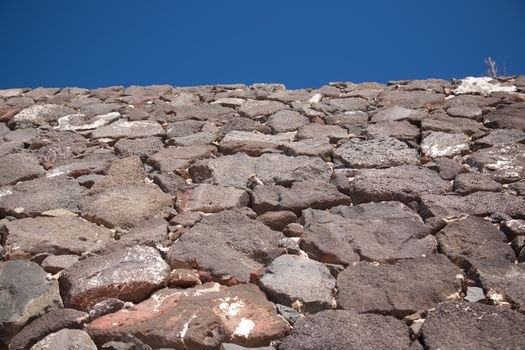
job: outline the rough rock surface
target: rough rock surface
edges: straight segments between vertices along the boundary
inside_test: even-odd
[[[93,341],[86,332],[79,330],[63,329],[55,333],[50,334],[31,347],[31,350],[53,350],[64,349],[87,350],[96,350],[97,348]]]
[[[0,327],[1,349],[68,348],[80,346],[103,349],[225,349],[240,348],[311,349],[415,349],[484,347],[514,348],[525,342],[511,332],[523,333],[521,316],[525,309],[525,176],[524,77],[470,78],[449,81],[436,79],[391,81],[385,84],[337,82],[316,88],[288,90],[281,84],[242,84],[178,87],[165,85],[95,88],[0,89]],[[473,308],[500,305],[491,314],[480,319],[439,309],[450,299]],[[438,327],[421,329],[437,313],[448,315]],[[486,328],[480,322],[494,316],[498,320]]]

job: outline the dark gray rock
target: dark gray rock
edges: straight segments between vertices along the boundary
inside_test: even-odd
[[[523,116],[525,109],[525,102],[522,102],[509,105],[504,105],[500,108],[486,114],[484,120],[484,124],[492,128],[517,129],[525,131],[525,120]]]
[[[246,187],[250,179],[254,176],[264,184],[268,184],[289,185],[295,181],[318,180],[327,182],[330,176],[330,171],[326,163],[318,158],[312,158],[303,156],[295,157],[289,157],[277,154],[264,154],[257,158],[249,156],[245,154],[240,153],[233,155],[225,156],[214,159],[198,161],[189,168],[189,172],[194,182],[210,182],[213,184],[242,188]]]
[[[307,350],[328,349],[337,350],[360,349],[366,350],[409,349],[411,344],[409,328],[403,322],[392,317],[372,314],[359,314],[346,310],[327,310],[312,315],[308,315],[296,323],[293,330],[289,336],[285,337],[279,346],[279,350]]]
[[[464,195],[475,192],[480,191],[488,191],[497,192],[502,190],[503,186],[499,183],[493,180],[490,176],[483,174],[471,172],[472,173],[468,173],[460,174],[454,179],[454,191],[462,195]]]
[[[136,245],[143,245],[152,247],[156,247],[158,243],[160,243],[166,240],[168,231],[168,222],[162,218],[151,218],[140,223],[126,233],[120,236],[118,241],[114,242],[115,243],[107,248],[110,249],[115,246],[124,247],[132,247]]]
[[[160,287],[166,282],[170,272],[169,266],[164,261],[158,251],[153,248],[144,246],[133,247],[120,249],[97,256],[90,257],[80,261],[63,272],[59,279],[66,306],[72,307],[83,310],[88,310],[100,301],[110,298],[117,298],[124,301],[138,302],[146,298],[151,292]]]
[[[257,221],[258,220],[262,222],[273,230],[278,231],[282,231],[287,225],[296,221],[297,217],[295,213],[291,211],[269,211],[257,217]]]
[[[147,138],[135,139],[121,139],[115,143],[114,147],[116,155],[124,158],[130,156],[139,156],[143,162],[150,156],[158,152],[163,146],[161,139],[157,137],[145,137]]]
[[[252,274],[283,252],[278,247],[279,240],[284,237],[282,233],[272,230],[259,221],[250,219],[240,211],[224,211],[217,214],[205,217],[177,240],[170,248],[168,255],[168,262],[172,268],[192,268],[208,272],[210,280],[215,280],[225,284],[234,284],[240,282],[249,282]]]
[[[368,124],[368,114],[364,112],[360,111],[350,111],[343,114],[332,114],[325,117],[325,122],[330,125],[336,125],[341,126],[346,128],[359,127],[366,127]]]
[[[508,308],[476,303],[459,303],[447,302],[441,304],[434,310],[430,311],[422,327],[422,341],[426,348],[434,350],[441,349],[498,349],[502,348],[511,349],[519,349],[525,341],[525,316]]]
[[[54,309],[32,322],[15,335],[11,340],[9,346],[9,350],[24,350],[28,349],[47,335],[65,328],[72,329],[81,328],[83,323],[88,320],[88,314],[77,310],[65,308],[67,309]]]
[[[307,252],[311,258],[327,263],[347,265],[360,260],[387,262],[405,258],[412,258],[433,253],[437,247],[434,237],[430,235],[430,228],[425,225],[419,216],[404,205],[398,202],[388,202],[386,203],[369,203],[351,207],[339,206],[326,211],[308,209],[303,211],[304,233],[301,237],[301,248]]]
[[[217,147],[210,145],[191,145],[193,146],[173,147],[163,148],[156,153],[148,157],[147,164],[162,172],[166,172],[167,173],[187,168],[190,163],[198,159],[210,158],[215,156],[217,152]]]
[[[505,265],[501,264],[497,265],[491,265],[487,264],[484,266],[478,265],[477,272],[482,287],[489,301],[495,304],[510,305],[522,314],[525,312],[525,263],[520,263],[516,264],[512,263],[508,263]]]
[[[456,178],[459,174],[467,171],[460,161],[454,159],[446,158],[437,158],[433,160],[437,165],[440,177],[445,180],[452,180]]]
[[[0,157],[0,164],[2,164],[2,170],[0,174],[0,186],[13,185],[20,181],[30,180],[37,177],[44,175],[44,170],[40,165],[36,156],[26,153],[18,153],[16,154],[10,154]]]
[[[335,280],[326,266],[318,262],[304,257],[285,254],[272,261],[259,281],[260,288],[267,293],[271,301],[291,307],[301,312],[317,312],[321,310],[333,308],[332,292],[335,287]]]
[[[65,269],[70,267],[78,261],[79,257],[76,255],[50,255],[43,260],[41,264],[45,271],[50,273],[55,274]]]
[[[282,143],[278,148],[283,151],[285,155],[292,156],[301,156],[301,155],[313,157],[318,157],[326,161],[331,161],[332,151],[334,147],[330,142],[329,138],[314,138],[310,139],[306,139],[293,142]]]
[[[392,137],[399,140],[404,141],[412,141],[417,142],[420,136],[420,131],[418,127],[414,125],[407,121],[403,120],[404,121],[388,121],[380,122],[376,124],[370,124],[366,129],[367,134],[375,138],[379,138]]]
[[[482,124],[473,120],[468,119],[464,118],[458,118],[450,117],[445,114],[437,113],[430,116],[424,119],[421,123],[421,127],[422,131],[436,131],[448,133],[463,133],[468,135],[472,135],[478,133],[484,133],[488,130]]]
[[[417,151],[408,147],[404,142],[388,137],[387,138],[371,139],[371,140],[356,142],[348,141],[333,151],[333,158],[340,160],[346,167],[353,168],[382,168],[406,164],[419,165],[419,157]]]
[[[386,201],[396,199],[396,195],[402,195],[399,199],[405,201],[402,197],[407,197],[410,199],[426,194],[442,194],[452,190],[452,184],[441,179],[441,177],[435,172],[419,166],[409,165],[403,165],[384,169],[365,169],[359,170],[351,183],[351,196],[354,203]]]
[[[23,327],[32,319],[38,317],[55,308],[62,307],[62,302],[57,281],[46,279],[46,273],[41,267],[34,263],[22,261],[8,261],[0,263],[0,344],[8,344],[9,340]]]
[[[447,113],[453,117],[458,117],[472,119],[479,121],[481,120],[483,111],[479,106],[473,105],[456,105],[458,106],[453,106],[447,109]]]
[[[525,220],[508,220],[501,222],[500,228],[505,235],[506,235],[508,240],[510,241],[519,236],[525,236]]]
[[[469,157],[468,162],[481,169],[482,172],[492,177],[498,182],[507,183],[521,180],[525,175],[525,145],[521,144],[513,144],[507,145],[503,144],[488,148],[478,150]]]
[[[55,333],[51,333],[31,347],[31,350],[67,350],[71,349],[80,350],[97,350],[97,347],[93,341],[86,332],[79,330],[63,329]]]
[[[492,131],[487,135],[483,137],[476,140],[474,144],[485,147],[489,147],[494,146],[500,144],[508,144],[508,145],[521,142],[522,144],[525,140],[525,132],[521,130],[515,129],[497,129]]]
[[[200,132],[205,122],[196,120],[184,120],[178,121],[173,123],[168,126],[166,134],[167,138],[171,138],[187,136]]]
[[[306,182],[294,182],[290,188],[277,185],[261,186],[257,186],[252,192],[252,207],[256,213],[261,214],[268,211],[289,210],[299,215],[302,210],[307,208],[320,209],[327,209],[339,205],[351,205],[351,198],[339,192],[333,184],[325,182],[304,181]]]
[[[462,279],[457,277],[458,273],[461,277],[461,270],[441,254],[431,254],[425,257],[397,261],[394,265],[384,264],[378,265],[367,262],[362,262],[348,267],[337,276],[337,302],[339,307],[361,313],[375,313],[394,316],[400,318],[429,309],[441,302],[460,298],[461,284]]]
[[[302,115],[297,112],[290,110],[281,110],[271,115],[268,119],[266,125],[270,127],[273,133],[275,134],[287,132],[294,131],[305,125],[309,124],[310,122],[308,118]]]
[[[434,131],[425,136],[421,142],[421,151],[431,158],[448,157],[452,157],[464,154],[468,152],[470,143],[467,137],[462,133],[453,134],[436,131]]]

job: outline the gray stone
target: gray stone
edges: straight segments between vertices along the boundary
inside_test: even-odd
[[[384,169],[365,169],[359,170],[351,183],[351,195],[353,203],[387,201],[395,199],[396,195],[402,195],[401,201],[405,195],[410,198],[416,196],[420,196],[424,194],[442,194],[448,192],[452,189],[452,184],[441,179],[437,173],[428,169],[419,166],[409,165],[403,165]]]
[[[516,143],[523,143],[525,140],[525,132],[521,130],[515,129],[497,129],[490,132],[488,135],[478,139],[475,142],[476,145],[487,147],[494,146],[500,144],[506,144],[508,145]]]
[[[190,211],[200,211],[206,213],[214,213],[229,209],[240,208],[248,205],[250,198],[246,191],[232,187],[228,187],[206,184],[201,184],[196,187],[187,191],[181,196],[183,200],[179,200],[177,204],[177,208],[179,212]],[[187,202],[185,198],[189,193],[189,199]]]
[[[290,188],[287,188],[279,185],[257,186],[252,192],[252,207],[256,213],[261,214],[268,211],[287,210],[299,215],[302,210],[307,208],[320,209],[327,209],[339,205],[351,205],[351,198],[339,192],[334,185],[326,182],[321,182],[307,181],[305,182],[294,182]]]
[[[460,161],[454,159],[446,158],[437,158],[433,160],[437,165],[440,177],[445,180],[452,180],[456,178],[459,174],[467,171]]]
[[[410,91],[392,90],[388,90],[381,93],[378,98],[378,102],[380,106],[397,106],[409,109],[418,109],[422,108],[433,109],[442,105],[445,99],[445,94],[439,94],[431,93],[424,91]]]
[[[77,310],[65,308],[67,309],[54,309],[32,322],[15,335],[11,340],[9,346],[9,350],[24,350],[28,349],[33,345],[46,336],[51,333],[56,332],[64,328],[74,329],[81,328],[84,321],[88,320],[88,314]]]
[[[346,167],[353,168],[382,168],[406,164],[410,164],[415,165],[419,164],[419,157],[417,151],[408,147],[405,143],[396,139],[388,137],[388,138],[373,139],[365,141],[357,142],[348,141],[333,151],[333,158],[340,160]]]
[[[312,315],[308,315],[296,323],[291,334],[284,338],[278,350],[315,350],[320,349],[343,350],[353,349],[372,350],[405,349],[409,349],[411,344],[409,328],[401,321],[389,316],[385,317],[380,315],[370,314],[359,314],[346,310],[327,310]]]
[[[404,141],[412,141],[417,142],[420,136],[420,131],[418,127],[414,125],[407,121],[403,120],[404,121],[386,121],[368,125],[366,129],[367,134],[375,138],[379,138],[392,137],[399,140]]]
[[[475,192],[480,191],[490,191],[497,192],[502,190],[503,186],[499,183],[493,180],[490,176],[483,174],[471,172],[472,173],[468,173],[460,174],[454,179],[454,191],[462,195],[464,195]]]
[[[525,102],[522,102],[509,105],[504,105],[500,108],[486,114],[484,120],[485,125],[494,128],[513,129],[517,129],[525,131],[525,120],[523,116],[525,109]]]
[[[169,276],[170,270],[168,265],[162,258],[158,251],[153,248],[144,246],[136,246],[128,248],[120,249],[102,255],[90,257],[80,261],[63,272],[59,279],[66,306],[84,310],[88,310],[97,303],[108,298],[117,298],[124,301],[138,302],[146,298],[150,293],[164,284]]]
[[[239,153],[233,155],[225,156],[214,159],[204,160],[198,161],[189,168],[189,172],[194,182],[208,182],[224,186],[231,186],[241,188],[247,187],[248,180],[254,176],[264,184],[268,184],[289,185],[296,181],[316,180],[327,181],[331,175],[327,164],[318,158],[312,158],[303,156],[295,157],[289,157],[277,154],[264,154],[256,158],[250,157],[245,154]]]
[[[477,268],[477,272],[481,285],[484,290],[488,300],[495,304],[510,305],[522,314],[525,312],[525,263],[520,263],[516,264],[512,263],[508,263],[505,265],[501,264],[496,266],[488,264]]]
[[[278,231],[282,231],[287,225],[296,221],[297,220],[297,216],[294,212],[290,211],[268,211],[263,214],[258,216],[257,219],[262,222],[273,230]]]
[[[119,299],[113,298],[109,298],[101,301],[91,307],[89,311],[89,316],[90,320],[93,320],[108,314],[116,312],[120,310],[125,306],[125,302]]]
[[[115,143],[114,147],[116,155],[120,157],[139,156],[143,162],[150,156],[156,153],[163,148],[163,144],[160,138],[156,137],[145,137],[147,138],[135,139],[121,139]]]
[[[281,102],[268,100],[248,100],[238,109],[239,115],[249,118],[255,118],[261,116],[266,116],[275,113],[280,110],[286,109],[288,107]]]
[[[293,142],[282,143],[278,148],[283,151],[285,155],[292,156],[301,156],[301,155],[313,157],[318,157],[326,161],[331,161],[333,146],[328,138],[314,138],[310,139],[306,139]]]
[[[481,120],[483,111],[482,110],[479,106],[473,105],[456,105],[458,106],[453,106],[447,109],[447,113],[453,117],[458,117],[472,119],[479,121]]]
[[[109,138],[114,139],[127,138],[131,139],[136,138],[141,138],[155,136],[164,136],[165,132],[161,125],[154,121],[133,121],[119,120],[111,124],[97,128],[92,133],[92,138]]]
[[[222,343],[221,346],[220,350],[244,350],[248,349],[255,350],[274,350],[275,348],[271,346],[263,347],[251,348],[253,347],[248,348],[234,344],[235,343]]]
[[[393,107],[388,107],[378,110],[371,118],[371,122],[375,123],[408,120],[408,121],[419,122],[429,114],[427,112],[420,110],[415,110],[398,106],[391,106]]]
[[[204,103],[196,106],[191,106],[187,105],[179,106],[174,108],[176,115],[177,120],[185,120],[192,119],[211,122],[212,123],[224,122],[225,121],[233,118],[233,109],[216,104],[208,104]]]
[[[436,249],[436,243],[434,237],[428,233],[432,230],[423,223],[420,217],[404,205],[398,202],[388,202],[384,203],[371,203],[348,207],[344,206],[336,207],[326,211],[307,209],[303,211],[304,231],[300,242],[301,248],[307,252],[311,258],[326,263],[347,265],[360,260],[383,262],[391,262],[399,259],[412,258],[433,253]]]
[[[137,245],[142,245],[154,247],[160,242],[166,241],[168,230],[168,222],[162,218],[150,218],[140,223],[132,229],[120,236],[119,240],[116,242],[118,246],[122,247],[123,246],[131,247]]]
[[[274,134],[280,133],[294,131],[305,125],[310,123],[308,118],[294,111],[290,110],[281,110],[271,115],[268,119],[266,125],[268,125]]]
[[[184,120],[171,123],[167,129],[166,137],[173,138],[177,137],[188,136],[200,132],[205,122],[196,120]]]
[[[271,301],[291,307],[295,306],[296,309],[301,312],[317,312],[324,309],[329,309],[333,307],[332,302],[332,294],[335,287],[335,280],[330,273],[327,267],[321,263],[299,256],[285,254],[275,259],[267,268],[259,282],[260,288],[267,293]]]
[[[335,143],[340,140],[348,138],[348,132],[340,126],[336,125],[309,124],[302,127],[298,130],[297,135],[298,140],[306,139],[319,138],[329,138],[331,143]]]
[[[10,123],[18,128],[25,128],[54,123],[61,117],[72,114],[76,114],[76,111],[68,107],[52,104],[35,104],[22,110],[11,119]]]
[[[436,131],[434,131],[425,136],[421,142],[421,151],[431,158],[446,157],[455,157],[453,156],[464,154],[469,151],[469,145],[470,143],[467,137],[463,133],[453,134]]]
[[[337,302],[339,307],[361,313],[375,313],[394,316],[400,318],[429,309],[441,302],[460,298],[461,284],[462,279],[458,279],[457,274],[461,275],[461,270],[441,254],[431,254],[425,257],[397,261],[394,265],[384,264],[377,265],[367,262],[362,262],[348,267],[337,276]]]
[[[55,209],[64,209],[75,213],[79,213],[79,208],[83,200],[82,194],[84,190],[76,181],[64,178],[39,178],[32,180],[19,183],[12,187],[5,187],[0,189],[0,215],[12,215],[17,217],[38,216],[43,212]]]
[[[179,137],[170,138],[168,142],[170,145],[181,146],[201,145],[206,144],[211,144],[216,140],[219,135],[219,131],[204,131],[185,136]]]
[[[279,240],[284,237],[282,233],[272,230],[259,221],[250,219],[240,211],[224,211],[217,214],[205,217],[177,240],[170,248],[168,255],[168,262],[172,268],[192,268],[208,272],[210,280],[215,280],[225,284],[245,283],[250,281],[251,275],[282,252],[278,247]]]
[[[6,227],[8,232],[7,240],[5,245],[8,256],[13,257],[28,257],[40,253],[48,253],[57,255],[64,254],[69,254],[80,255],[85,252],[93,251],[95,252],[103,248],[105,244],[112,240],[112,233],[107,229],[86,221],[78,217],[39,217],[35,218],[26,218],[9,222]]]
[[[56,280],[47,280],[45,271],[35,263],[22,261],[8,261],[0,263],[0,344],[8,344],[9,340],[23,327],[32,319],[40,316],[52,309],[57,308],[62,306],[62,301]]]
[[[448,133],[463,133],[469,135],[469,136],[478,133],[484,133],[487,129],[480,123],[473,120],[468,119],[464,118],[458,118],[450,117],[444,114],[438,113],[430,116],[422,120],[421,125],[421,131],[438,131]]]
[[[40,165],[38,159],[33,154],[23,153],[18,153],[16,154],[10,154],[0,157],[0,164],[2,164],[2,170],[0,174],[0,186],[3,186],[15,184],[20,181],[30,180],[37,177],[44,175],[44,169]]]
[[[484,216],[499,212],[518,218],[525,218],[525,199],[505,193],[495,192],[475,192],[465,196],[422,194],[420,202],[420,214],[425,218],[433,217],[442,218],[449,218],[456,217],[463,214],[469,214],[479,216]]]
[[[467,291],[465,296],[464,299],[469,302],[485,302],[486,298],[482,288],[476,287],[467,287]]]
[[[170,172],[187,168],[190,163],[198,159],[211,158],[217,153],[217,149],[215,146],[207,145],[191,145],[193,146],[173,147],[163,148],[156,153],[148,157],[147,164],[162,172]]]
[[[359,111],[349,111],[342,114],[329,115],[325,117],[325,122],[330,125],[338,125],[346,128],[357,127],[366,127],[368,124],[368,116],[365,112]]]
[[[50,334],[31,347],[31,350],[68,350],[72,349],[79,350],[97,350],[97,347],[93,341],[86,332],[79,330],[63,329],[55,333]]]
[[[510,241],[519,236],[525,236],[525,220],[508,220],[501,222],[500,229],[504,232],[507,237],[508,240]]]
[[[435,310],[430,311],[422,327],[422,341],[429,350],[446,349],[464,349],[468,350],[489,349],[520,349],[525,341],[525,316],[508,308],[476,303],[459,303],[448,302],[440,304]]]
[[[368,105],[368,101],[362,98],[348,97],[350,98],[341,98],[327,99],[323,100],[323,103],[328,105],[332,111],[339,111],[343,112],[348,111],[356,111],[360,110],[363,111],[367,109]]]
[[[257,133],[241,131],[232,131],[225,135],[219,145],[220,151],[224,154],[233,154],[239,152],[243,152],[251,156],[258,156],[263,153],[280,148],[280,147],[289,143],[295,138],[295,132],[291,132],[274,135],[269,135]]]
[[[509,145],[497,145],[493,147],[482,149],[475,152],[469,157],[468,162],[480,168],[482,172],[487,174],[499,182],[505,183],[519,181],[525,176],[525,145],[521,144],[513,144]]]
[[[43,260],[41,264],[45,271],[50,273],[55,274],[65,269],[70,267],[78,261],[79,257],[75,255],[50,255]]]
[[[106,174],[113,161],[119,159],[112,153],[94,153],[85,155],[81,158],[71,158],[62,160],[52,164],[52,168],[46,172],[46,178],[64,177],[68,176],[76,178],[83,175],[96,174]]]
[[[95,129],[106,125],[112,122],[120,117],[120,113],[116,112],[107,112],[107,114],[102,114],[94,116],[90,115],[82,114],[82,112],[79,114],[73,114],[62,117],[58,119],[58,124],[57,129],[63,131],[72,131],[76,132]]]

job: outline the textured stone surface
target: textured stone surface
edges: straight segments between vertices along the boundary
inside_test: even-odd
[[[63,329],[55,333],[50,334],[30,348],[33,350],[64,350],[68,349],[83,350],[96,350],[97,348],[95,344],[86,332],[79,330]]]
[[[42,315],[51,309],[61,307],[62,303],[57,282],[46,279],[46,274],[42,268],[36,264],[31,262],[17,261],[0,262],[0,344],[7,344],[12,337],[33,318],[37,317]]]
[[[432,158],[439,157],[453,157],[457,155],[461,155],[469,150],[469,139],[463,134],[452,134],[435,131],[424,137],[421,143],[421,151]]]
[[[299,311],[306,312],[316,312],[325,309],[331,309],[333,305],[332,298],[333,290],[335,287],[335,281],[327,267],[323,264],[304,257],[285,254],[272,261],[259,281],[260,288],[267,293],[269,297],[273,302],[285,305],[290,307],[295,306]]]
[[[201,184],[190,190],[183,195],[177,206],[180,211],[199,211],[207,213],[213,213],[225,210],[243,207],[248,205],[250,197],[246,191],[232,187],[228,187],[206,184]],[[189,193],[189,201],[185,202],[186,193]]]
[[[120,120],[108,125],[100,127],[94,130],[91,137],[98,138],[106,138],[119,139],[124,137],[129,138],[138,138],[156,136],[162,136],[166,133],[159,123],[152,121],[130,121]]]
[[[384,315],[390,315],[400,318],[429,309],[441,302],[451,299],[459,299],[459,292],[461,288],[461,279],[457,279],[457,275],[462,272],[442,254],[429,254],[428,256],[405,260],[401,260],[392,265],[387,264],[377,265],[367,262],[362,262],[348,267],[338,275],[337,284],[338,291],[337,302],[339,307],[361,313],[376,313]]]
[[[496,181],[504,183],[513,182],[522,179],[525,173],[525,145],[517,143],[510,145],[497,145],[493,147],[479,150],[474,153],[470,156],[469,162],[480,168],[482,172],[487,174],[494,178]]]
[[[221,343],[230,342],[251,347],[268,345],[270,341],[282,337],[289,329],[289,325],[277,315],[274,306],[256,286],[247,284],[227,288],[216,283],[210,283],[190,289],[164,289],[157,292],[150,298],[126,310],[104,316],[90,323],[86,329],[99,344],[111,339],[117,339],[129,332],[154,347],[171,347],[179,349],[218,349]]]
[[[11,154],[0,157],[0,164],[2,164],[2,171],[0,177],[0,186],[15,184],[19,181],[29,180],[44,175],[44,169],[39,164],[37,157],[31,154],[21,153],[17,154]]]
[[[302,349],[306,350],[327,349],[339,350],[356,349],[374,350],[379,349],[409,349],[411,342],[408,327],[401,321],[394,318],[371,314],[359,314],[345,310],[319,312],[313,315],[309,315],[296,323],[293,330],[289,336],[285,337],[278,349],[283,350],[289,350]]]
[[[66,306],[72,307],[83,310],[87,310],[100,301],[113,296],[122,300],[136,302],[142,300],[153,291],[163,285],[169,274],[170,270],[168,265],[154,248],[142,246],[136,246],[131,248],[120,249],[109,253],[84,259],[64,271],[60,278],[60,282]]]
[[[252,156],[257,156],[272,149],[276,149],[291,142],[295,136],[295,132],[289,132],[282,134],[274,135],[270,135],[241,131],[231,131],[224,137],[219,145],[221,152],[225,154],[231,154],[239,152],[243,152]]]

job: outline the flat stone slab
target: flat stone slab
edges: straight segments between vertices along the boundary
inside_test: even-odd
[[[485,115],[484,122],[487,126],[500,128],[507,129],[517,129],[525,131],[525,121],[523,118],[523,114],[525,110],[525,102],[521,102],[506,106],[504,104],[502,107],[490,112]]]
[[[470,156],[468,162],[480,168],[482,172],[492,177],[497,181],[503,183],[518,181],[525,176],[525,145],[517,143],[516,144],[504,145],[497,145],[493,147],[482,149],[475,152]]]
[[[346,139],[349,135],[347,131],[343,128],[337,125],[328,125],[314,124],[310,124],[302,127],[298,129],[297,134],[297,139],[299,140],[317,138],[329,138],[331,143],[335,143],[340,140]]]
[[[32,346],[30,350],[47,350],[64,349],[87,350],[97,350],[97,347],[93,341],[86,332],[79,330],[63,329],[55,333],[52,333]]]
[[[270,127],[273,133],[276,134],[294,131],[301,127],[310,123],[309,119],[297,112],[290,110],[281,110],[271,115],[268,119],[266,125]]]
[[[372,314],[359,314],[346,310],[329,310],[309,315],[295,323],[294,328],[290,335],[284,338],[279,346],[279,350],[291,350],[302,349],[306,350],[327,349],[339,350],[358,349],[366,350],[409,349],[411,344],[409,329],[403,322],[392,317]]]
[[[237,188],[206,184],[201,184],[196,187],[183,193],[177,203],[177,208],[179,212],[188,211],[200,211],[206,213],[215,213],[220,211],[248,206],[250,198],[249,194],[245,191]],[[185,199],[189,196],[189,200]]]
[[[338,307],[360,313],[375,313],[394,316],[400,318],[422,311],[428,310],[441,302],[453,299],[459,299],[462,278],[458,278],[462,271],[443,255],[439,254],[430,254],[426,257],[419,257],[412,259],[400,260],[393,264],[374,264],[367,262],[360,262],[355,265],[351,265],[338,275],[337,282],[338,293],[337,298]]]
[[[350,207],[340,206],[325,211],[309,209],[303,211],[303,223],[305,232],[301,237],[300,246],[314,259],[326,263],[347,265],[360,260],[383,262],[391,262],[399,259],[412,258],[433,253],[436,249],[436,243],[434,237],[430,234],[430,228],[425,225],[420,217],[400,202],[387,202],[385,203],[368,203]]]
[[[10,261],[0,262],[0,344],[7,344],[12,337],[33,318],[41,316],[52,309],[62,307],[62,302],[57,281],[46,279],[46,272],[39,266],[32,262],[14,260]]]
[[[492,266],[488,265],[482,266],[478,266],[477,271],[481,285],[484,291],[490,301],[496,304],[510,305],[519,312],[523,314],[525,310],[525,263],[520,263],[516,264],[512,263],[507,263],[506,265]]]
[[[26,153],[18,153],[14,154],[10,154],[0,157],[0,164],[2,164],[2,170],[0,174],[0,186],[13,185],[20,181],[29,180],[44,175],[45,172],[43,168],[39,163],[38,159],[35,155]]]
[[[74,109],[64,106],[53,104],[35,104],[20,111],[18,114],[14,115],[10,121],[11,124],[16,126],[16,128],[27,128],[47,124],[51,124],[57,121],[61,117],[68,115],[77,113]]]
[[[480,191],[488,191],[497,192],[503,190],[503,186],[499,183],[494,180],[489,176],[485,174],[470,172],[472,173],[467,173],[459,174],[454,180],[454,191],[459,194],[464,195],[475,192]]]
[[[409,121],[420,121],[426,117],[428,113],[422,110],[418,110],[396,106],[392,106],[381,109],[374,114],[371,118],[371,122],[374,123],[387,122],[408,120]]]
[[[86,311],[102,300],[110,298],[116,298],[126,301],[138,302],[144,299],[153,291],[161,287],[168,277],[171,270],[156,249],[144,246],[136,246],[128,248],[120,249],[97,256],[90,257],[80,261],[64,271],[59,279],[66,306]]]
[[[75,213],[79,213],[83,198],[84,189],[75,180],[64,178],[38,178],[33,180],[21,182],[12,187],[8,186],[0,188],[0,213],[20,217],[37,216],[46,211],[57,209],[64,209]]]
[[[351,198],[339,192],[334,184],[324,182],[304,181],[306,182],[294,182],[290,188],[278,185],[256,186],[252,193],[252,208],[259,214],[269,211],[289,210],[299,215],[302,210],[307,208],[318,209],[327,209],[339,205],[351,205]]]
[[[504,213],[516,218],[525,218],[525,200],[521,197],[510,194],[498,192],[475,192],[465,196],[447,195],[422,194],[420,201],[420,214],[426,219],[430,217],[445,218],[451,218],[459,216],[463,214],[469,214],[477,216],[483,216],[490,215],[494,213]]]
[[[219,145],[220,151],[224,154],[232,154],[240,152],[243,152],[251,156],[258,156],[270,150],[275,150],[282,146],[291,142],[295,137],[296,132],[288,132],[274,135],[270,135],[258,133],[241,131],[231,131],[224,136]]]
[[[386,106],[397,106],[409,109],[434,108],[442,105],[445,99],[445,95],[443,94],[430,93],[425,91],[413,91],[391,90],[383,91],[379,96],[379,105]]]
[[[198,159],[210,158],[215,156],[217,152],[217,147],[210,145],[191,145],[193,146],[172,147],[164,148],[149,157],[148,156],[147,164],[162,172],[172,172],[176,170],[187,168],[190,163]]]
[[[333,301],[332,297],[335,286],[335,280],[330,273],[329,269],[323,264],[305,257],[285,254],[272,261],[259,281],[259,286],[269,297],[274,302],[291,307],[294,306],[301,312],[317,312],[325,309],[329,309],[333,308]]]
[[[94,138],[109,138],[114,139],[127,138],[131,139],[155,136],[164,136],[165,131],[160,124],[154,121],[133,121],[120,120],[108,125],[100,127],[94,130],[91,135]]]
[[[328,181],[330,176],[330,171],[327,164],[319,158],[312,158],[304,156],[292,157],[276,154],[264,154],[258,157],[251,157],[242,153],[211,159],[198,161],[189,168],[189,172],[194,182],[208,182],[218,185],[245,188],[250,181],[254,176],[264,184],[289,185],[296,181],[317,180],[324,181]]]
[[[406,164],[419,165],[419,156],[416,150],[410,148],[403,142],[393,138],[388,137],[358,142],[347,142],[334,150],[333,155],[334,159],[340,160],[346,167],[353,168],[384,168]]]
[[[386,121],[368,125],[366,129],[366,133],[371,136],[375,138],[393,137],[394,138],[403,141],[412,141],[416,142],[420,136],[420,129],[416,126],[405,120],[400,121]]]
[[[280,110],[288,108],[285,104],[278,101],[264,100],[248,100],[243,103],[238,110],[239,114],[248,118],[254,118],[262,116],[266,116],[275,113]]]
[[[476,140],[474,144],[487,147],[503,144],[508,144],[523,143],[525,140],[525,131],[517,129],[497,129],[492,131],[487,135],[483,137]]]
[[[483,124],[470,119],[462,118],[457,118],[448,116],[445,114],[438,113],[430,116],[422,120],[421,125],[421,131],[435,131],[449,133],[463,133],[467,135],[472,135],[478,133],[482,133],[488,130]]]
[[[462,133],[453,134],[435,131],[424,137],[421,143],[421,151],[431,158],[444,157],[452,157],[463,154],[469,151],[470,147],[470,143],[467,137]]]
[[[384,169],[365,169],[359,170],[351,183],[351,190],[350,194],[354,203],[388,201],[395,199],[395,195],[401,195],[400,199],[407,196],[413,198],[426,194],[443,194],[452,190],[452,183],[443,180],[436,172],[420,166],[410,165],[403,165]]]
[[[104,126],[112,122],[120,117],[120,112],[108,112],[108,113],[95,116],[87,115],[79,113],[65,116],[58,119],[58,125],[56,128],[63,131],[82,131],[94,129]]]
[[[501,348],[520,349],[525,341],[525,315],[521,314],[506,307],[495,306],[477,303],[459,303],[447,302],[441,304],[434,310],[430,311],[421,329],[423,342],[427,348],[432,350],[453,348],[470,349],[474,350],[481,349],[497,349]]]
[[[9,222],[6,226],[8,234],[5,246],[7,255],[11,257],[28,257],[40,253],[49,253],[57,255],[66,254],[71,254],[80,255],[85,252],[95,252],[103,248],[105,244],[112,241],[112,233],[108,229],[89,222],[77,217],[39,217],[35,218],[26,218]]]
[[[282,150],[286,156],[303,156],[318,157],[326,161],[331,161],[332,152],[334,147],[330,142],[329,138],[313,138],[311,139],[307,139],[291,142],[283,143],[279,145],[278,149]]]
[[[168,262],[172,268],[192,268],[207,272],[209,275],[208,279],[227,284],[245,283],[250,281],[251,274],[262,268],[275,257],[281,254],[282,250],[278,248],[278,243],[284,236],[281,232],[273,231],[261,222],[249,218],[240,211],[224,211],[217,214],[205,217],[177,240],[170,248],[168,255]]]
[[[170,347],[183,350],[198,349],[218,349],[222,343],[234,343],[250,347],[267,345],[273,340],[280,338],[289,331],[289,324],[276,313],[275,307],[255,285],[244,284],[226,288],[216,283],[207,283],[203,285],[186,289],[164,289],[155,293],[148,299],[128,309],[104,316],[88,324],[87,331],[98,343],[120,338],[127,333],[134,335],[155,348]]]

